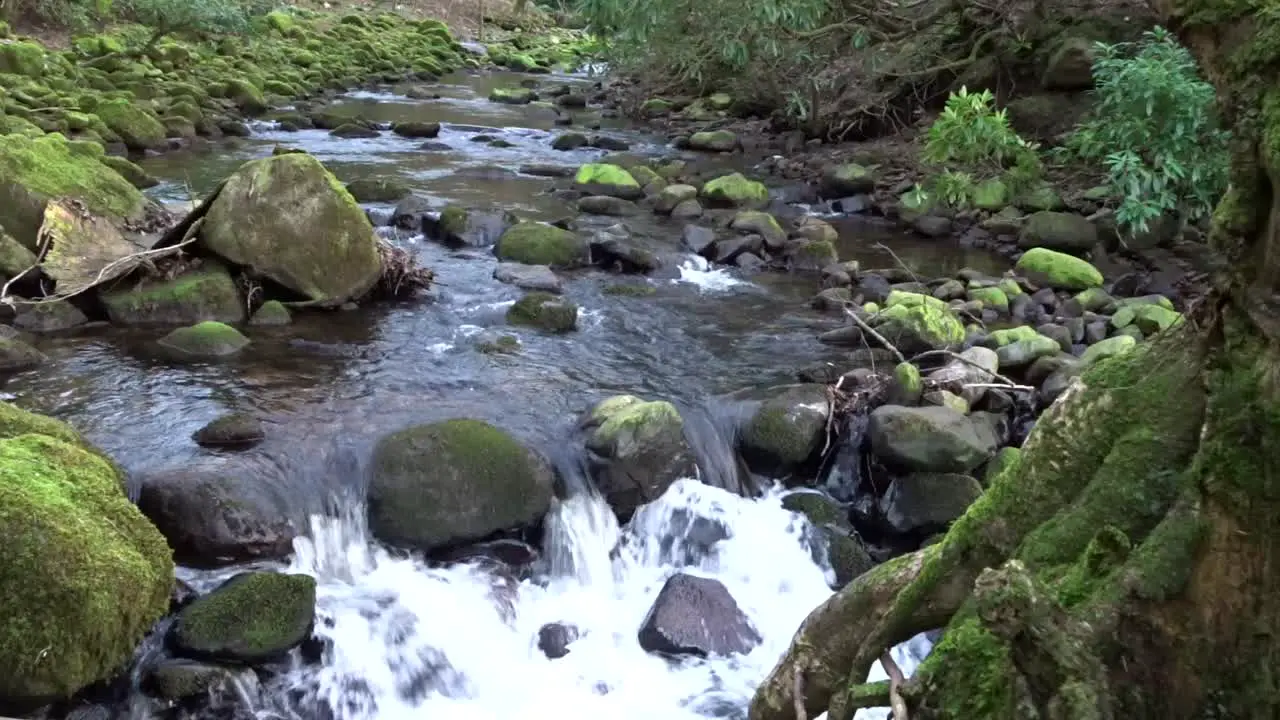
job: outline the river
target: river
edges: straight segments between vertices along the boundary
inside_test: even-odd
[[[808,309],[817,278],[713,268],[678,249],[680,228],[665,220],[626,218],[635,236],[661,250],[666,268],[644,279],[591,271],[567,274],[565,294],[582,308],[578,332],[560,337],[504,327],[504,311],[522,293],[491,278],[496,260],[486,250],[455,251],[408,234],[395,237],[435,271],[439,283],[430,298],[326,314],[301,314],[286,329],[248,328],[254,349],[229,362],[176,365],[150,350],[158,332],[101,327],[36,342],[50,358],[40,369],[12,377],[4,391],[26,407],[70,421],[132,473],[184,466],[224,465],[256,479],[306,531],[285,570],[312,574],[320,582],[317,634],[325,640],[322,661],[290,668],[248,693],[238,712],[265,718],[380,720],[423,717],[486,720],[533,712],[566,719],[743,717],[752,692],[777,660],[806,614],[829,595],[828,572],[808,546],[804,519],[782,508],[778,489],[751,500],[693,480],[681,482],[621,529],[601,500],[582,488],[557,504],[545,524],[544,570],[495,603],[496,577],[477,567],[431,568],[377,546],[363,525],[364,462],[377,438],[413,423],[456,417],[483,418],[556,456],[574,419],[594,402],[619,392],[664,399],[714,420],[717,398],[741,389],[793,382],[796,369],[845,354],[815,340],[837,320]],[[164,182],[151,191],[159,200],[180,201],[209,190],[243,161],[268,155],[277,144],[305,149],[345,180],[374,176],[398,178],[438,206],[495,207],[546,221],[574,214],[570,205],[549,191],[555,181],[516,172],[531,163],[577,166],[606,154],[599,150],[553,151],[555,112],[487,102],[490,88],[517,84],[522,75],[458,74],[440,81],[437,100],[409,100],[399,86],[349,93],[333,109],[377,121],[439,121],[446,150],[420,150],[422,142],[385,133],[374,139],[340,140],[321,130],[282,132],[263,122],[237,145],[147,158],[140,163]],[[726,585],[765,641],[747,656],[671,662],[642,652],[635,632],[666,577],[680,569],[716,578]],[[963,267],[1003,270],[998,258],[842,221],[841,255],[873,267],[890,267],[897,259],[871,246],[882,241],[923,275],[939,276]],[[192,432],[222,413],[252,411],[267,424],[265,443],[232,455],[201,449],[189,440]],[[548,660],[537,647],[538,628],[553,620],[574,623],[583,634],[565,658]],[[632,154],[677,156],[664,140],[606,118],[600,132],[630,143]],[[474,344],[489,327],[516,334],[523,347],[516,355],[484,355]],[[730,536],[708,548],[691,535],[689,517],[707,518]],[[921,637],[895,650],[903,667],[913,668],[929,644]],[[711,432],[697,443],[703,460],[731,451],[726,439]],[[646,297],[606,293],[607,286],[624,280],[653,287]],[[179,570],[196,587],[210,587],[229,573]],[[541,83],[591,85],[586,76],[542,76]],[[154,706],[137,696],[134,718],[157,717]],[[502,138],[509,148],[471,140],[480,134]]]

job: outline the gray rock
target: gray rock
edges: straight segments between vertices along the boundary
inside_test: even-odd
[[[147,669],[143,677],[143,688],[150,694],[166,700],[177,701],[193,698],[214,698],[214,704],[218,704],[220,696],[236,693],[236,686],[257,687],[257,675],[250,668],[237,668],[177,658],[164,659]]]
[[[539,629],[537,645],[548,659],[558,659],[566,656],[570,653],[569,645],[580,637],[580,630],[575,625],[559,622],[545,624]]]
[[[73,328],[88,323],[88,318],[77,307],[66,301],[54,301],[30,305],[18,305],[15,316],[12,322],[15,328],[36,333],[45,333],[56,332]]]
[[[245,413],[229,413],[215,419],[194,433],[192,437],[197,444],[206,447],[235,447],[246,448],[260,443],[265,436],[262,424],[256,417]]]
[[[716,234],[714,230],[700,225],[688,224],[683,228],[681,240],[683,247],[698,255],[706,255],[712,250],[716,240]]]
[[[20,339],[14,338],[0,339],[0,373],[12,373],[39,367],[47,358],[43,353]]]
[[[685,437],[683,419],[671,403],[663,401],[644,401],[632,395],[621,395],[604,400],[583,417],[579,426],[586,434],[589,466],[597,487],[618,516],[625,521],[630,518],[638,506],[658,499],[676,479],[695,476],[697,468],[693,453]]]
[[[518,263],[499,263],[492,276],[499,281],[526,290],[548,292],[558,294],[563,293],[563,282],[549,266],[533,265],[526,265]]]
[[[723,584],[716,580],[679,573],[667,580],[641,626],[638,636],[640,646],[648,652],[676,655],[706,656],[748,653],[761,642],[761,638]]]
[[[582,212],[590,214],[620,217],[634,215],[639,212],[639,207],[633,202],[619,198],[608,196],[588,196],[578,200],[578,209]]]
[[[952,522],[961,516],[982,493],[982,487],[974,477],[960,474],[918,473],[896,478],[880,500],[880,508],[886,523],[895,533],[929,535],[944,531]]]
[[[250,561],[279,559],[290,555],[296,531],[267,486],[246,469],[222,473],[195,468],[145,474],[139,481],[137,504],[142,512],[165,537],[174,552],[175,562],[192,567],[209,568]]]
[[[995,453],[999,441],[989,424],[975,420],[948,407],[934,406],[913,408],[886,404],[872,412],[869,419],[868,432],[873,453],[884,460],[909,471],[922,472],[967,473],[978,467]]]
[[[804,384],[775,387],[767,391],[768,397],[760,404],[739,437],[741,452],[749,467],[754,471],[767,476],[776,477],[787,475],[809,461],[822,448],[830,409],[826,389],[823,385]]]
[[[693,219],[701,217],[704,212],[701,204],[695,199],[691,199],[679,203],[671,212],[672,219]]]
[[[983,387],[970,387],[974,384],[992,383],[999,366],[999,360],[996,352],[988,348],[974,346],[960,353],[961,360],[952,360],[942,367],[930,373],[927,378],[933,386],[949,390],[963,398],[970,405],[974,405],[984,397],[987,389]]]

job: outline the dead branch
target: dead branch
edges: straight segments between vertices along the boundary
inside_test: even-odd
[[[887,650],[880,656],[880,661],[890,679],[889,699],[894,720],[909,720],[906,704],[901,694],[901,687],[906,681],[905,675],[892,656],[891,650]]]
[[[944,356],[980,370],[1000,382],[1002,387],[1009,389],[1020,389],[1029,388],[1029,386],[1021,385],[1004,376],[954,352],[947,350],[932,350],[916,355],[910,361],[914,363],[920,360],[929,357]]]
[[[846,309],[847,316],[865,332],[887,349],[893,353],[900,363],[908,362],[905,357],[895,346],[863,320],[850,310]]]

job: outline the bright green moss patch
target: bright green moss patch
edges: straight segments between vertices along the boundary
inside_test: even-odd
[[[917,676],[924,680],[923,692],[932,698],[939,698],[946,706],[934,708],[936,716],[956,720],[1016,718],[1014,683],[1016,672],[1006,646],[985,628],[970,609],[954,617],[942,638],[917,671]]]
[[[571,268],[585,264],[589,254],[589,249],[585,241],[570,231],[542,223],[521,222],[506,230],[499,239],[495,250],[500,260],[531,265],[546,265],[557,268]]]
[[[233,327],[217,321],[204,321],[195,325],[174,330],[159,341],[161,346],[181,356],[210,358],[227,356],[237,353],[249,344],[249,340]]]
[[[171,640],[186,656],[249,663],[266,661],[281,656],[305,640],[309,634],[314,617],[317,584],[311,576],[268,572],[253,572],[236,577],[208,595],[200,598],[182,611],[171,630]]]
[[[151,624],[166,612],[173,573],[170,551],[164,539],[124,495],[117,470],[101,457],[69,441],[30,433],[0,440],[0,525],[6,539],[4,558],[0,560],[0,602],[5,609],[5,622],[0,624],[0,697],[46,699],[63,698],[123,667]],[[66,434],[52,420],[40,424]]]

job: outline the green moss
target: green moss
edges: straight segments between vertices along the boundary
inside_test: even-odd
[[[884,303],[886,308],[899,306],[910,307],[926,306],[945,311],[949,308],[946,302],[928,295],[897,290],[891,290]]]
[[[0,72],[26,76],[32,78],[39,78],[44,75],[46,66],[46,54],[43,47],[34,42],[25,41],[0,44]]]
[[[495,251],[501,260],[532,265],[546,265],[558,268],[570,268],[585,264],[589,251],[585,242],[572,232],[547,224],[528,222],[521,222],[506,230],[499,239]]]
[[[575,184],[581,187],[594,189],[601,188],[612,188],[632,190],[640,190],[640,185],[630,172],[619,166],[605,163],[593,163],[581,166],[575,176]]]
[[[245,308],[239,290],[228,272],[220,266],[183,274],[171,280],[146,282],[137,288],[104,293],[101,297],[111,321],[120,324],[177,324],[213,320],[224,322],[238,322],[243,319]]]
[[[204,321],[192,326],[176,329],[160,340],[161,345],[182,355],[202,357],[217,357],[233,354],[241,350],[249,344],[249,340],[233,327],[217,321]]]
[[[543,292],[532,292],[519,299],[507,312],[507,321],[513,324],[536,327],[553,332],[563,333],[576,329],[577,325],[578,307],[572,303],[558,296]]]
[[[201,597],[182,611],[171,631],[178,645],[192,654],[217,659],[264,660],[279,656],[306,638],[314,612],[316,597],[316,582],[311,576],[268,572],[253,572],[235,578],[208,595]]]
[[[1008,312],[1009,308],[1009,301],[1004,291],[997,287],[987,287],[983,288],[976,288],[968,290],[968,299],[981,302],[984,308],[990,308],[1002,312]]]
[[[1102,285],[1103,278],[1100,272],[1086,261],[1076,257],[1045,248],[1031,248],[1021,256],[1016,265],[1017,270],[1026,274],[1038,282],[1043,282],[1056,289],[1073,290],[1081,290]]]
[[[108,169],[95,159],[76,155],[63,136],[52,135],[34,139],[12,135],[0,137],[0,223],[23,245],[33,249],[36,244],[36,232],[42,223],[45,204],[50,197],[74,197],[83,201],[91,211],[115,218],[131,220],[141,219],[145,201],[141,193],[119,174]]]
[[[891,395],[891,403],[904,405],[913,405],[919,402],[923,389],[923,381],[918,367],[910,362],[898,363],[894,370],[894,383]]]
[[[656,290],[652,285],[646,284],[618,283],[613,283],[603,287],[601,291],[604,295],[631,297],[646,297],[655,294]]]
[[[159,184],[159,180],[154,177],[138,166],[127,159],[117,156],[108,156],[104,155],[98,159],[104,165],[115,171],[136,188],[143,189],[153,187]]]
[[[105,124],[114,133],[131,149],[140,151],[162,147],[166,138],[166,129],[158,119],[137,103],[126,99],[105,100],[97,105],[94,112]]]
[[[635,441],[665,431],[673,426],[682,427],[683,421],[674,405],[665,401],[645,402],[633,396],[618,396],[605,401],[595,408],[593,416],[604,419],[601,425],[594,430],[592,444],[601,447],[614,444],[623,436]]]
[[[876,316],[876,330],[892,343],[903,345],[913,351],[919,351],[957,346],[964,342],[965,332],[963,325],[949,311],[930,304],[915,305],[899,305],[887,307]]]
[[[750,180],[739,173],[732,173],[707,182],[700,191],[700,195],[707,204],[714,207],[762,207],[768,203],[768,189],[761,183]]]
[[[1027,326],[1018,326],[995,331],[989,334],[985,344],[989,347],[999,348],[1019,341],[1030,340],[1040,336],[1033,327]]]
[[[477,344],[477,350],[486,354],[511,354],[519,351],[521,344],[518,338],[514,335],[504,334],[491,339],[485,340]]]
[[[1136,347],[1137,342],[1133,337],[1126,335],[1119,335],[1101,341],[1089,347],[1081,357],[1082,361],[1085,365],[1091,365],[1101,360],[1126,353]]]
[[[123,493],[120,473],[108,462],[76,444],[45,435],[29,434],[0,439],[0,523],[6,538],[6,550],[0,564],[0,601],[5,609],[6,622],[0,625],[0,663],[7,669],[0,679],[0,697],[45,700],[66,697],[89,684],[107,677],[127,662],[146,631],[166,612],[174,569],[166,542]]]
[[[1014,682],[1016,672],[1006,646],[986,629],[971,610],[963,611],[954,618],[940,641],[918,669],[916,675],[923,684],[921,691],[930,697],[943,699],[947,706],[932,708],[934,716],[954,720],[976,720],[980,718],[1016,718]]]

